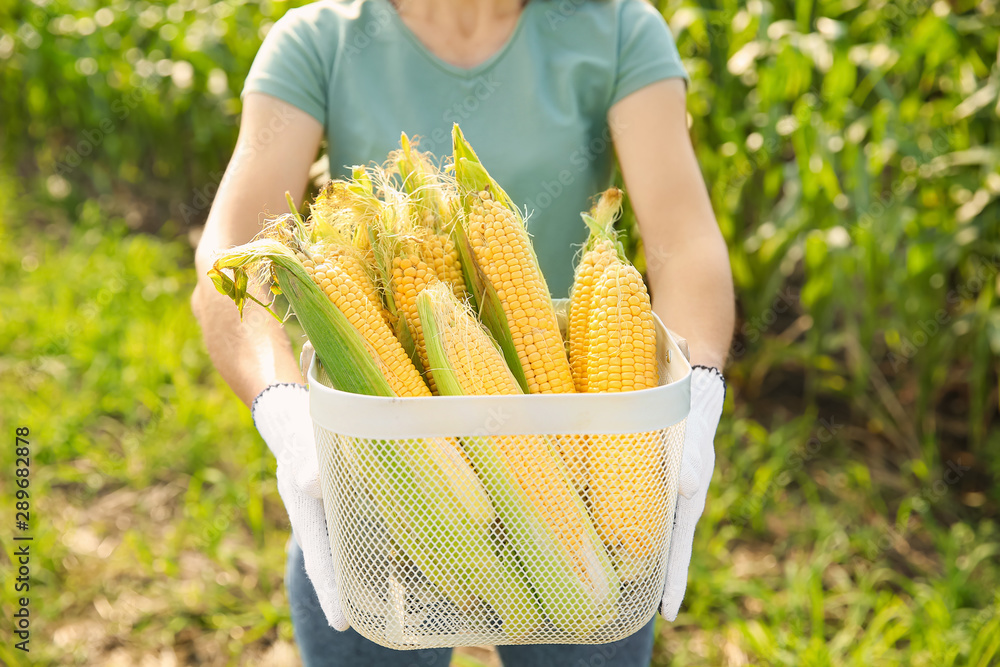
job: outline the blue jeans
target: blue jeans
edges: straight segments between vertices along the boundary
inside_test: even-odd
[[[287,564],[286,583],[295,635],[304,667],[448,667],[451,657],[451,649],[442,648],[401,651],[386,648],[372,642],[352,629],[341,633],[329,626],[312,585],[305,571],[302,551],[295,540],[290,539]],[[599,645],[525,645],[497,646],[504,667],[647,667],[651,660],[654,636],[654,619],[636,633],[620,641]]]

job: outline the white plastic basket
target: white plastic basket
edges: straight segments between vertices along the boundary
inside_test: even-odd
[[[628,393],[458,397],[400,398],[373,397],[337,391],[319,380],[323,373],[315,358],[308,374],[324,504],[343,611],[351,626],[369,640],[394,649],[540,643],[608,643],[633,634],[654,616],[663,591],[690,391],[690,366],[679,344],[656,318],[661,386]],[[429,487],[470,491],[469,478],[441,472],[464,466],[478,492],[484,492],[494,513],[474,521],[423,491]],[[498,482],[481,456],[481,451],[502,452],[500,459],[515,482],[550,484],[542,492],[522,493]],[[419,463],[396,474],[408,454],[429,447],[452,452],[442,468]],[[524,464],[505,454],[548,453],[563,477],[537,472],[546,465]],[[546,539],[534,517],[566,516],[570,517],[558,539]],[[575,530],[577,518],[595,527],[591,532]],[[571,564],[571,575],[551,563]],[[566,302],[557,302],[564,321]]]

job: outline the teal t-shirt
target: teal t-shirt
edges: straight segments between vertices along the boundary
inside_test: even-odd
[[[389,0],[326,0],[288,11],[268,32],[246,80],[243,93],[262,92],[284,100],[313,116],[325,126],[332,177],[348,176],[352,165],[383,161],[398,144],[401,131],[420,138],[419,147],[441,158],[451,154],[451,124],[458,122],[488,170],[515,201],[529,212],[528,227],[552,296],[566,296],[572,283],[573,259],[587,232],[579,214],[588,208],[592,197],[610,185],[614,155],[607,118],[608,110],[622,98],[660,79],[686,76],[668,26],[654,7],[643,0],[529,0],[506,46],[487,61],[468,70],[451,65],[432,54],[403,23]]]

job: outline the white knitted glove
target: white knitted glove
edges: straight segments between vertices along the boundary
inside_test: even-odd
[[[691,387],[691,408],[687,420],[673,529],[668,558],[666,583],[660,610],[661,614],[669,621],[675,621],[685,593],[696,524],[703,512],[707,493],[714,469],[715,455],[713,442],[722,411],[726,386],[719,369],[696,365],[692,370]]]
[[[309,413],[308,391],[304,385],[290,383],[270,385],[256,397],[251,408],[253,419],[257,429],[277,460],[277,487],[289,517],[295,539],[303,551],[306,572],[315,589],[320,604],[330,626],[341,632],[350,627],[342,612],[339,601],[339,588],[334,571],[331,550],[318,478],[318,464],[312,422]]]

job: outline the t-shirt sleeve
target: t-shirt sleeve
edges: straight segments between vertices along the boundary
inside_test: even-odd
[[[634,92],[661,79],[681,78],[688,82],[688,76],[682,64],[674,39],[666,22],[654,6],[644,0],[623,0],[620,10],[618,60],[614,94],[612,98],[612,105]]]
[[[266,36],[255,58],[245,81],[241,97],[252,92],[264,93],[282,100],[306,112],[325,125],[326,121],[328,83],[330,71],[323,53],[319,47],[318,33],[322,28],[313,17],[299,10],[292,9],[276,22]]]

